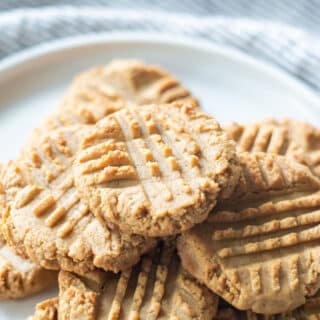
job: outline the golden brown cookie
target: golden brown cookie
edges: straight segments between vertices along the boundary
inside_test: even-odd
[[[240,170],[235,152],[234,143],[226,138],[226,135],[214,119],[187,104],[176,103],[168,105],[153,105],[123,109],[105,118],[89,129],[74,163],[75,184],[82,197],[87,201],[92,211],[100,220],[117,225],[122,231],[154,237],[173,235],[189,228],[203,221],[214,206],[218,195],[224,197],[231,193],[239,178]]]
[[[53,285],[57,280],[57,276],[56,272],[46,270],[36,265],[30,261],[22,258],[15,254],[15,253],[12,249],[8,247],[4,240],[0,236],[0,300],[24,298],[25,297],[41,291]]]
[[[196,282],[193,278],[182,271],[179,261],[175,253],[174,247],[164,245],[143,258],[140,264],[120,274],[104,273],[103,277],[98,275],[96,280],[79,277],[67,272],[60,272],[59,279],[59,319],[66,319],[73,320],[82,318],[87,320],[118,319],[154,319],[211,320],[216,313],[218,298],[207,289]]]
[[[273,314],[287,312],[304,304],[306,296],[313,296],[320,287],[320,183],[307,167],[284,157],[263,153],[251,154],[245,153],[240,155],[243,176],[237,189],[230,198],[220,202],[218,207],[213,211],[206,222],[183,234],[178,240],[178,248],[183,267],[199,280],[238,309],[267,314]]]
[[[231,138],[236,141],[237,145],[239,151],[256,152],[265,152],[289,156],[304,164],[308,165],[319,177],[320,173],[320,130],[306,123],[290,119],[281,120],[281,121],[271,119],[257,122],[251,124],[243,125],[236,123],[229,125],[225,129],[229,136]]]
[[[10,163],[5,169],[3,182],[7,201],[7,207],[3,215],[4,228],[4,235],[10,246],[14,247],[19,254],[48,269],[56,270],[61,269],[78,273],[84,273],[97,267],[117,272],[133,265],[139,261],[141,255],[156,245],[156,241],[140,236],[124,234],[106,225],[102,226],[80,197],[75,187],[71,167],[74,155],[79,146],[78,138],[83,126],[74,126],[56,130],[43,137],[26,147],[18,160],[14,163]]]
[[[58,297],[54,298],[52,298],[42,302],[36,305],[35,312],[34,316],[28,317],[28,320],[58,320]]]
[[[18,256],[6,243],[0,229],[0,300],[11,299],[16,299],[25,297],[41,291],[53,285],[57,280],[57,276],[56,272],[46,270],[36,265],[29,260],[24,259]],[[5,206],[3,197],[0,191],[0,212],[2,212]],[[0,167],[0,190],[4,189],[1,182],[2,178],[1,164]]]
[[[315,296],[306,298],[306,301],[304,305],[290,312],[282,314],[278,314],[273,316],[262,315],[260,314],[256,314],[252,312],[248,312],[241,316],[243,317],[239,319],[248,320],[289,320],[287,319],[294,320],[316,320],[320,319],[320,297],[319,293]]]
[[[306,298],[306,301],[304,305],[290,312],[281,314],[273,315],[269,315],[257,314],[250,311],[245,312],[237,310],[231,306],[225,305],[219,306],[218,310],[217,315],[213,320],[316,320],[320,319],[320,292],[315,296]]]
[[[181,85],[177,80],[166,71],[156,66],[144,64],[143,62],[132,60],[116,60],[105,66],[96,67],[87,71],[76,77],[64,98],[55,115],[49,118],[46,125],[52,128],[78,123],[93,124],[107,115],[112,113],[126,106],[133,104],[168,103],[176,101],[187,101],[197,106],[197,101],[186,88]]]

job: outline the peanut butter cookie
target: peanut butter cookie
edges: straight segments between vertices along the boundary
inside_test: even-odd
[[[245,125],[234,123],[225,128],[230,138],[236,141],[238,150],[240,151],[257,152],[265,152],[288,156],[292,157],[301,163],[308,165],[312,169],[314,173],[320,176],[320,130],[306,123],[290,119],[282,120],[280,121],[271,119],[269,120],[261,121]]]
[[[166,71],[156,66],[144,64],[143,62],[132,60],[116,60],[105,66],[96,67],[87,71],[76,77],[55,114],[47,120],[45,127],[55,128],[63,126],[82,123],[89,124],[94,124],[105,116],[114,112],[122,108],[133,104],[168,103],[176,101],[185,101],[197,107],[197,101],[186,88],[181,85],[177,80]]]
[[[115,319],[156,319],[211,320],[217,311],[217,297],[206,288],[197,283],[194,279],[183,271],[172,246],[165,244],[143,258],[140,264],[118,275],[110,273],[104,273],[104,277],[98,276],[97,280],[81,278],[67,272],[60,272],[59,279],[59,319],[65,319],[74,320],[82,317],[89,320]]]
[[[7,245],[0,235],[0,300],[23,298],[41,291],[53,285],[57,280],[57,276],[56,272],[46,270],[28,260],[24,259],[19,256],[10,248]]]
[[[218,196],[225,197],[231,193],[239,178],[240,172],[233,141],[227,139],[226,135],[214,119],[187,104],[176,103],[168,105],[153,105],[123,109],[103,119],[90,129],[82,142],[81,150],[77,154],[74,166],[75,183],[81,195],[88,203],[92,211],[100,220],[117,225],[124,232],[140,234],[153,237],[173,235],[189,228],[206,219],[210,210],[214,207]]]
[[[29,317],[28,316],[28,320],[58,320],[58,297],[50,299],[49,299],[38,304],[37,305],[35,309],[35,313],[33,316]]]
[[[237,308],[265,314],[277,314],[291,311],[305,303],[305,297],[314,295],[320,287],[320,183],[307,167],[284,157],[263,153],[254,154],[242,153],[240,157],[243,173],[241,181],[231,198],[222,201],[209,217],[208,221],[184,233],[178,240],[178,248],[183,267],[200,281]]]
[[[250,311],[245,312],[237,310],[229,305],[230,306],[219,306],[218,313],[214,319],[217,320],[289,320],[316,320],[320,319],[320,292],[315,296],[311,297],[307,297],[304,305],[290,312],[281,314],[274,315],[270,316],[270,315],[257,314]]]
[[[97,267],[116,272],[126,269],[139,261],[141,255],[156,245],[156,241],[140,236],[124,234],[109,226],[100,224],[83,201],[75,188],[71,167],[74,155],[78,148],[78,138],[83,126],[75,126],[58,129],[32,142],[25,148],[20,157],[15,163],[10,163],[4,170],[4,177],[3,181],[6,200],[6,209],[3,215],[4,235],[9,245],[15,248],[20,255],[48,269],[56,270],[61,269],[82,274],[94,269]]]
[[[159,248],[143,258],[140,264],[129,270],[118,275],[96,271],[85,277],[80,277],[68,272],[61,271],[59,277],[59,298],[51,299],[38,305],[34,316],[29,320],[73,320],[84,319],[88,320],[121,319],[143,319],[211,320],[216,315],[218,298],[206,288],[195,281],[192,277],[182,270],[178,259],[172,247]]]
[[[20,257],[7,245],[0,230],[0,300],[11,299],[16,299],[25,297],[41,291],[53,285],[57,280],[57,273],[55,272],[46,270],[36,265],[29,260]],[[3,193],[1,190],[3,190],[2,182],[2,167],[0,164],[0,212],[2,212],[5,207]]]

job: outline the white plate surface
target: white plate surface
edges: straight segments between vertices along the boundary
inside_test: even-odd
[[[57,105],[69,83],[77,73],[97,64],[104,64],[115,58],[134,58],[157,64],[167,69],[185,84],[199,98],[204,109],[215,117],[223,124],[233,121],[245,122],[270,117],[290,117],[311,122],[317,125],[320,121],[320,99],[303,85],[275,68],[252,59],[236,51],[189,39],[163,37],[155,34],[146,36],[141,34],[102,34],[64,40],[41,46],[5,60],[0,65],[0,163],[15,158],[27,135],[34,126]],[[51,291],[17,302],[0,302],[0,319],[23,319],[32,314],[35,303],[54,295],[55,291]]]

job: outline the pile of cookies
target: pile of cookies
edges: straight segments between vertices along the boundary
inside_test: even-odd
[[[165,70],[136,61],[115,61],[108,65],[91,69],[76,78],[58,107],[29,137],[18,158],[2,166],[0,171],[1,241],[0,297],[4,299],[23,297],[47,288],[58,281],[60,295],[37,305],[33,320],[76,319],[221,319],[320,319],[320,158],[320,131],[306,124],[291,120],[280,121],[268,120],[247,125],[233,124],[222,128],[213,117],[202,112],[196,98]]]

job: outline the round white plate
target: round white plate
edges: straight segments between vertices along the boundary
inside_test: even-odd
[[[50,113],[58,102],[74,75],[94,65],[107,63],[116,58],[133,58],[160,65],[180,79],[200,100],[204,110],[216,117],[223,124],[234,121],[245,122],[270,117],[290,117],[311,122],[315,124],[320,123],[320,99],[302,84],[278,70],[230,49],[213,46],[205,42],[186,39],[165,37],[157,35],[123,34],[104,34],[73,38],[44,45],[5,60],[0,65],[0,163],[15,158],[26,137],[30,131],[46,114]],[[16,302],[0,302],[0,319],[22,319],[32,314],[35,303],[56,293],[52,291]]]

